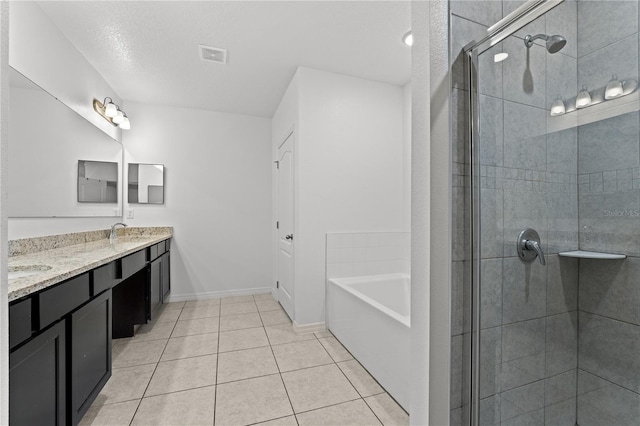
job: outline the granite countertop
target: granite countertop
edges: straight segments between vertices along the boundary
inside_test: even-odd
[[[107,238],[9,257],[8,261],[9,271],[29,269],[34,266],[51,268],[33,275],[8,280],[8,300],[12,301],[44,289],[48,287],[78,275],[172,237],[173,233],[172,228],[156,228],[156,232],[145,232],[126,234],[120,231],[116,242],[112,245]]]

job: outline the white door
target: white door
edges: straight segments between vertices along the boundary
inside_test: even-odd
[[[293,232],[294,228],[294,171],[293,144],[294,136],[292,132],[278,148],[277,191],[277,210],[278,220],[277,244],[278,248],[277,265],[278,287],[277,292],[279,302],[292,320],[294,319],[294,249],[295,245]]]

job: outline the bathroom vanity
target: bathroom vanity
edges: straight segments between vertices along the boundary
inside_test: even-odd
[[[11,424],[38,424],[77,425],[111,375],[111,358],[112,338],[133,337],[136,326],[152,320],[170,292],[170,248],[172,228],[137,228],[145,231],[139,232],[134,228],[113,242],[106,238],[15,256],[9,258],[9,335],[10,355],[9,388],[10,397],[9,414]]]

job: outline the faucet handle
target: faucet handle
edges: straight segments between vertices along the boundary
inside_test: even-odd
[[[537,232],[534,229],[528,228],[521,231],[518,236],[517,245],[517,252],[521,260],[528,262],[532,262],[537,257],[542,265],[546,265],[546,262],[543,251],[540,244],[540,238]]]

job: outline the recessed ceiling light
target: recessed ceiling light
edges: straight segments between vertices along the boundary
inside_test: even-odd
[[[508,58],[508,53],[504,52],[502,53],[498,53],[494,55],[494,62],[496,63],[501,62]]]
[[[409,31],[402,37],[402,41],[408,46],[412,46],[413,44],[413,36],[411,31]]]

